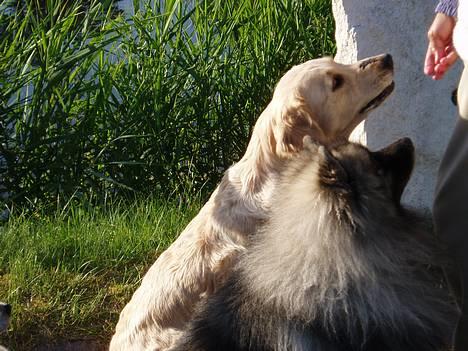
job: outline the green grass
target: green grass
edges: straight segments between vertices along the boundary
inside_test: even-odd
[[[200,206],[197,201],[184,205],[154,199],[137,201],[132,204],[124,203],[109,205],[104,209],[87,209],[82,205],[72,205],[65,212],[44,216],[38,213],[32,216],[13,215],[8,224],[0,228],[0,300],[10,302],[14,307],[11,329],[6,336],[0,336],[0,344],[8,345],[12,350],[33,350],[35,345],[53,343],[61,340],[89,338],[107,342],[114,329],[120,311],[138,286],[143,274],[156,258],[182,230]]]

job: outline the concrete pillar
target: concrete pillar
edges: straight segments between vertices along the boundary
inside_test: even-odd
[[[338,50],[336,57],[337,62],[347,63],[384,52],[392,54],[395,65],[395,90],[385,103],[372,113],[369,118],[356,128],[352,136],[353,140],[357,140],[374,149],[384,146],[400,137],[407,136],[414,141],[416,149],[416,167],[402,201],[412,206],[423,209],[431,209],[438,166],[452,131],[456,117],[456,109],[450,99],[452,91],[456,88],[461,70],[460,64],[441,81],[434,81],[423,74],[423,64],[427,46],[427,30],[434,17],[435,1],[408,0],[402,1],[367,0],[333,0],[333,9],[336,25],[336,39]]]

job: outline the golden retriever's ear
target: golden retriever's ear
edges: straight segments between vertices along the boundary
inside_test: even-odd
[[[346,170],[336,158],[323,146],[318,146],[319,168],[319,173],[320,181],[322,185],[336,188],[340,188],[345,189],[349,188],[348,176]]]
[[[325,140],[325,134],[318,124],[315,117],[313,115],[308,109],[303,106],[297,106],[283,109],[281,115],[281,120],[279,137],[277,141],[276,149],[278,153],[284,156],[288,154],[296,153],[304,148],[304,137],[308,136],[315,141],[320,141]]]

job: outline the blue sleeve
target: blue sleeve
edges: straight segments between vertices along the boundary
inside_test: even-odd
[[[449,16],[456,17],[457,14],[458,0],[440,0],[436,8],[435,12],[442,13]]]

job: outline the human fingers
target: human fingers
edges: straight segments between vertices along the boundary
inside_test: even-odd
[[[427,75],[432,76],[435,72],[434,73],[435,64],[435,60],[434,53],[432,49],[429,44],[429,46],[426,55],[424,65],[424,73]]]
[[[425,60],[424,73],[427,75],[432,76],[436,74],[437,73],[437,69],[441,64],[441,60],[442,60],[446,57],[445,51],[443,47],[436,47],[429,45]],[[436,43],[437,46],[440,43]]]
[[[455,50],[453,50],[448,52],[448,53],[445,57],[441,59],[439,63],[434,66],[434,71],[433,78],[437,80],[442,79],[445,74],[452,66],[457,60],[458,56]]]
[[[456,51],[452,48],[450,49],[452,50],[446,51],[446,56],[444,57],[440,60],[440,64],[444,66],[448,69],[449,68],[457,61],[458,57],[458,55]]]
[[[437,80],[441,80],[446,72],[446,68],[443,66],[439,64],[434,67],[434,72],[432,76],[431,75],[432,79]]]
[[[446,55],[445,47],[444,42],[437,38],[432,42],[432,49],[434,53],[434,60],[435,64],[439,64],[441,61]]]

